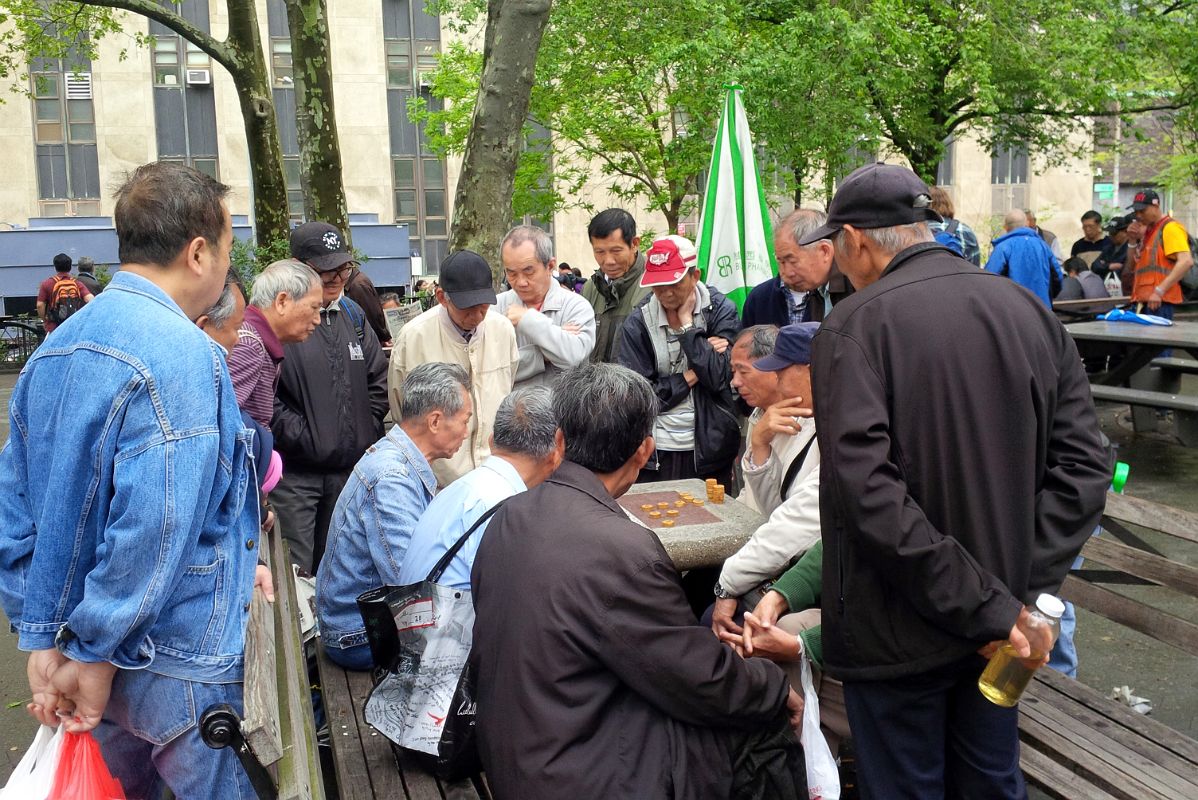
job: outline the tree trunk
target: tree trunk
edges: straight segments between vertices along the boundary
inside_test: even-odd
[[[801,208],[803,189],[803,176],[805,172],[805,165],[797,165],[791,169],[794,181],[793,198],[793,202],[796,209]]]
[[[307,220],[325,221],[339,228],[349,242],[350,237],[338,137],[335,120],[329,34],[325,0],[285,0],[292,48],[301,179]]]
[[[289,233],[288,203],[270,81],[266,68],[253,0],[227,0],[229,19],[228,44],[237,59],[239,70],[232,75],[238,92],[249,151],[256,237],[259,244],[287,238]]]
[[[451,250],[472,249],[487,259],[497,282],[502,271],[498,246],[511,223],[511,200],[516,168],[523,138],[523,128],[528,112],[537,54],[549,14],[551,0],[489,0],[480,88],[456,192],[450,242]]]

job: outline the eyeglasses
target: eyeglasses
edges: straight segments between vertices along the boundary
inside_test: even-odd
[[[346,265],[335,270],[331,270],[320,273],[320,277],[323,284],[327,285],[333,283],[338,280],[346,280],[352,272],[352,265]]]

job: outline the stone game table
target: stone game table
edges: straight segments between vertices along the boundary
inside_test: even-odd
[[[707,501],[705,481],[695,479],[634,485],[618,502],[622,507],[656,534],[679,571],[702,567],[717,566],[741,547],[766,518],[758,512],[728,496],[721,504]],[[668,517],[663,513],[662,519],[650,519],[640,506],[644,504],[670,501],[672,509],[680,493],[684,491],[705,502],[702,507],[690,505],[680,508],[673,527],[663,527],[660,522]]]

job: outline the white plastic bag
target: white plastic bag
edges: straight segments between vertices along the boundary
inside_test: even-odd
[[[814,686],[809,657],[804,653],[801,659],[801,679],[804,697],[803,728],[800,740],[804,752],[809,796],[810,800],[840,800],[840,784],[837,766],[820,727],[818,696]]]
[[[38,730],[32,743],[12,773],[8,782],[0,792],[0,800],[44,800],[51,791],[60,756],[64,729],[61,725],[56,729],[41,725]]]

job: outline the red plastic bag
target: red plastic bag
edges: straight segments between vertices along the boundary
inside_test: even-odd
[[[64,738],[58,767],[53,786],[46,800],[127,800],[119,781],[112,777],[103,759],[99,744],[90,733],[76,734],[67,732]]]

